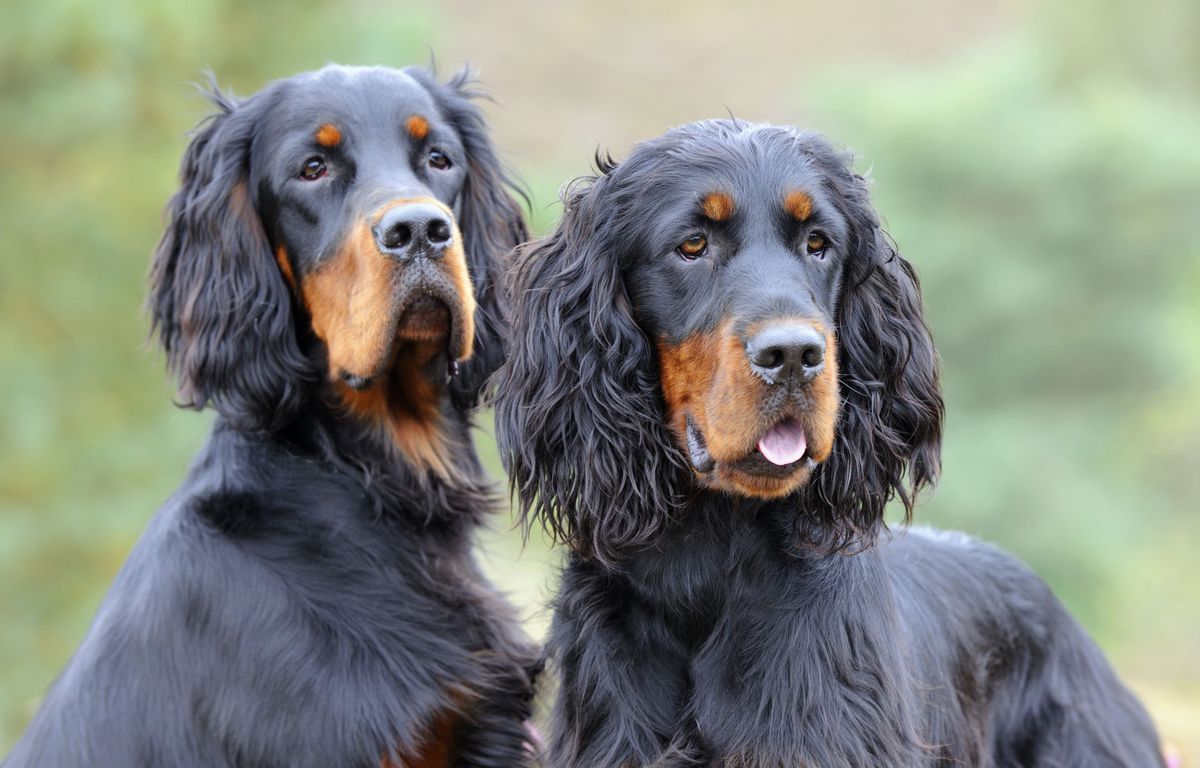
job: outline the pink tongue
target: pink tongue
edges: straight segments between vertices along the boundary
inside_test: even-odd
[[[788,465],[798,460],[804,455],[807,445],[803,428],[794,422],[788,421],[774,427],[758,441],[757,447],[766,459],[776,465]]]

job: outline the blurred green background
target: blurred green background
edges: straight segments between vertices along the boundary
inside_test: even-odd
[[[557,218],[556,188],[586,170],[597,145],[621,157],[633,142],[690,119],[726,115],[814,127],[857,149],[891,233],[922,274],[931,324],[943,355],[948,415],[944,481],[916,519],[985,536],[1020,554],[1048,579],[1148,703],[1165,736],[1200,764],[1200,383],[1200,6],[1193,0],[1117,0],[1100,6],[1080,0],[865,2],[628,2],[312,2],[19,0],[0,29],[0,122],[6,150],[0,192],[0,755],[8,750],[87,627],[99,601],[147,519],[177,484],[205,433],[210,417],[174,409],[160,354],[144,344],[143,282],[189,129],[208,109],[189,84],[210,66],[224,84],[245,95],[273,79],[332,61],[403,66],[437,57],[447,73],[470,60],[498,100],[486,107],[504,154],[532,191],[534,227],[541,233]],[[487,539],[488,562],[541,632],[552,554],[535,542],[524,550],[505,517]],[[495,463],[489,435],[480,443]]]

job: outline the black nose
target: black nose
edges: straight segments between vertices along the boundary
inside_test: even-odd
[[[399,205],[386,212],[373,231],[381,251],[404,261],[418,255],[432,259],[439,258],[452,241],[453,231],[449,215],[440,208],[430,204],[415,203]]]
[[[746,344],[746,352],[752,369],[770,384],[805,383],[816,377],[824,367],[825,347],[825,337],[809,324],[789,323],[768,326],[752,337]]]

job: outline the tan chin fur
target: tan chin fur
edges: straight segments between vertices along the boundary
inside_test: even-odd
[[[440,407],[444,385],[426,380],[421,370],[446,341],[441,333],[419,333],[408,339],[399,338],[397,328],[401,310],[395,294],[405,266],[377,249],[372,229],[387,211],[404,204],[434,204],[450,215],[448,207],[430,197],[393,200],[353,226],[348,237],[336,254],[301,279],[301,299],[310,316],[314,332],[328,348],[329,375],[342,402],[353,416],[376,426],[411,464],[449,477],[451,469],[449,436],[444,432]],[[457,311],[461,344],[450,353],[459,361],[469,359],[473,350],[475,300],[460,231],[453,225],[453,244],[439,261],[459,303]],[[371,386],[361,392],[339,381],[343,372],[374,380]]]
[[[836,338],[822,324],[803,318],[825,335],[827,348],[825,369],[807,388],[800,407],[777,414],[763,413],[770,386],[751,371],[742,340],[732,331],[733,322],[727,322],[713,332],[693,334],[677,345],[658,342],[661,384],[669,424],[679,446],[687,453],[686,417],[690,415],[705,440],[709,454],[717,466],[707,475],[695,474],[700,482],[715,488],[762,498],[775,498],[789,494],[805,483],[812,472],[803,465],[786,478],[767,478],[746,473],[732,466],[754,452],[759,438],[783,416],[800,420],[809,445],[809,456],[818,462],[826,460],[831,452],[837,424],[839,404]]]
[[[390,442],[410,465],[431,471],[444,478],[450,478],[453,472],[454,438],[446,432],[440,405],[444,395],[442,383],[433,383],[422,374],[422,367],[440,352],[441,340],[434,342],[406,342],[400,346],[395,361],[386,375],[363,391],[356,390],[339,381],[334,386],[350,415],[378,428],[380,435]]]
[[[785,497],[804,485],[811,476],[811,470],[806,466],[802,466],[788,476],[780,478],[758,476],[733,469],[727,466],[718,465],[712,485],[715,489],[729,491],[756,498],[771,499]]]

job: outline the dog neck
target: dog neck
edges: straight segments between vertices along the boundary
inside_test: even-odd
[[[407,341],[400,344],[393,363],[386,374],[378,378],[367,388],[355,389],[342,382],[333,384],[334,409],[343,412],[346,418],[361,425],[370,439],[420,475],[429,474],[444,480],[452,479],[464,469],[459,457],[470,450],[470,442],[461,419],[457,419],[449,397],[449,382],[455,368],[440,342]]]
[[[392,366],[369,387],[357,390],[340,381],[317,385],[302,416],[279,433],[279,438],[304,454],[311,455],[349,477],[373,498],[381,511],[398,510],[426,521],[460,519],[465,523],[477,522],[494,508],[493,491],[482,468],[470,436],[471,423],[468,412],[455,403],[450,390],[451,370],[443,345],[407,341],[398,346]]]

